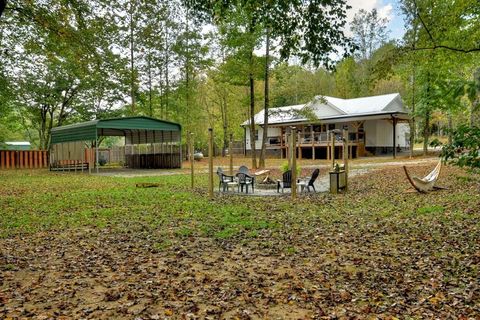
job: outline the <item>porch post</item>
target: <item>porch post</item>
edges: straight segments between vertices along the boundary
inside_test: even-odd
[[[302,132],[301,134],[298,130],[297,137],[298,153],[299,158],[301,161],[302,157],[302,148],[301,144],[302,134],[304,138],[304,128],[302,125]]]
[[[356,133],[355,138],[357,146],[356,151],[356,157],[358,160],[359,153],[359,149],[360,145],[359,140],[359,131],[360,125],[361,124],[357,123],[356,128]],[[353,154],[352,157],[353,159]]]
[[[335,166],[335,134],[332,130],[331,132],[331,152],[330,152],[332,163],[332,171]]]
[[[280,148],[281,152],[280,159],[283,159],[283,149],[284,143],[283,145],[284,137],[284,132],[283,127],[280,127],[281,131],[280,140]]]
[[[98,175],[99,171],[99,165],[98,158],[99,154],[98,145],[98,132],[96,132],[95,141],[95,148],[96,146],[95,155],[95,162],[96,172]]]
[[[326,131],[327,135],[327,140],[326,138],[327,145],[326,150],[327,156],[327,160],[330,160],[331,155],[330,152],[330,135],[329,137],[330,133],[329,130]]]
[[[393,157],[395,160],[396,156],[396,130],[397,118],[392,115],[393,133]]]

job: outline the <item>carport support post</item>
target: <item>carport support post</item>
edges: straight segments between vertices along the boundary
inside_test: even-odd
[[[292,156],[291,165],[292,163],[291,172],[292,172],[291,179],[291,189],[292,199],[295,200],[297,196],[297,185],[296,160],[296,156],[295,152],[296,151],[292,152]],[[296,146],[296,141],[297,131],[296,127],[292,127],[291,130],[291,134],[292,146]]]
[[[179,152],[180,160],[179,158],[180,162],[180,169],[182,169],[183,162],[182,145],[182,139],[181,130],[179,133]],[[173,135],[173,132],[172,133]],[[187,133],[188,135],[188,132]]]
[[[233,135],[234,134],[230,133],[229,146],[229,163],[230,175],[233,176]]]
[[[194,186],[194,162],[193,139],[193,133],[191,132],[188,133],[189,141],[189,149],[188,154],[189,152],[189,157],[191,169],[191,187],[193,190]]]
[[[96,172],[98,175],[99,171],[99,165],[98,158],[99,154],[98,145],[98,135],[96,132],[95,140],[96,138],[95,143],[95,160]]]
[[[210,128],[208,129],[209,135],[209,143],[208,147],[209,151],[209,173],[208,177],[209,177],[208,181],[209,185],[208,184],[209,197],[212,201],[214,197],[213,190],[213,130],[214,129]]]

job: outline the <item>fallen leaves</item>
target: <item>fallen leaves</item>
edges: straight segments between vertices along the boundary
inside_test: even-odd
[[[54,176],[56,187],[50,187],[34,177],[31,189],[19,185],[22,195],[34,194],[38,205],[27,207],[27,200],[20,198],[14,204],[15,192],[0,195],[0,208],[30,209],[22,223],[15,225],[4,222],[18,211],[2,211],[0,221],[11,230],[0,241],[0,318],[93,318],[98,319],[127,318],[131,319],[198,318],[266,319],[359,318],[386,319],[421,318],[475,318],[479,313],[480,290],[478,280],[480,260],[479,189],[478,178],[456,179],[467,174],[459,169],[446,167],[439,182],[450,189],[422,195],[403,192],[409,187],[400,170],[388,169],[352,179],[349,194],[336,196],[321,194],[300,198],[295,205],[285,198],[221,197],[214,203],[202,199],[203,191],[188,192],[181,177],[168,178],[160,183],[173,188],[170,194],[160,188],[136,190],[128,179],[105,179],[99,189],[89,190],[81,185],[91,179],[83,176],[73,178],[73,191],[91,211],[79,211],[80,203],[69,198],[58,185],[69,181],[62,176]],[[46,187],[48,195],[43,199],[39,194],[40,186]],[[426,166],[411,170],[420,176]],[[83,221],[59,227],[65,221]],[[15,181],[7,181],[8,188],[15,188]]]

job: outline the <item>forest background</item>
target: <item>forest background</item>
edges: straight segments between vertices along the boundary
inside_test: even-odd
[[[0,0],[0,142],[11,140],[29,140],[37,149],[49,149],[50,131],[54,127],[88,120],[123,116],[144,115],[181,123],[185,132],[194,132],[196,149],[201,150],[207,146],[207,128],[214,127],[216,148],[225,151],[230,133],[237,140],[243,140],[243,130],[240,125],[261,109],[306,103],[318,95],[350,98],[399,92],[412,115],[412,142],[423,142],[425,152],[433,134],[452,138],[455,128],[477,126],[480,119],[480,3],[475,0],[400,0],[396,9],[404,18],[405,30],[403,38],[391,40],[387,28],[388,21],[375,10],[356,12],[352,23],[346,24],[349,7],[345,0],[272,1],[132,0],[108,1],[47,0],[43,1]],[[264,149],[259,151],[259,165],[264,166]],[[256,166],[258,153],[252,162]]]

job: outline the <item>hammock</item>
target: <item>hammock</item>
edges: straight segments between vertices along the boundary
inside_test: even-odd
[[[414,188],[419,192],[426,192],[435,189],[439,188],[435,186],[436,181],[437,181],[441,171],[442,162],[440,160],[439,162],[435,168],[428,175],[423,178],[419,178],[415,176],[410,176],[405,165],[403,167],[406,174],[407,178]]]

